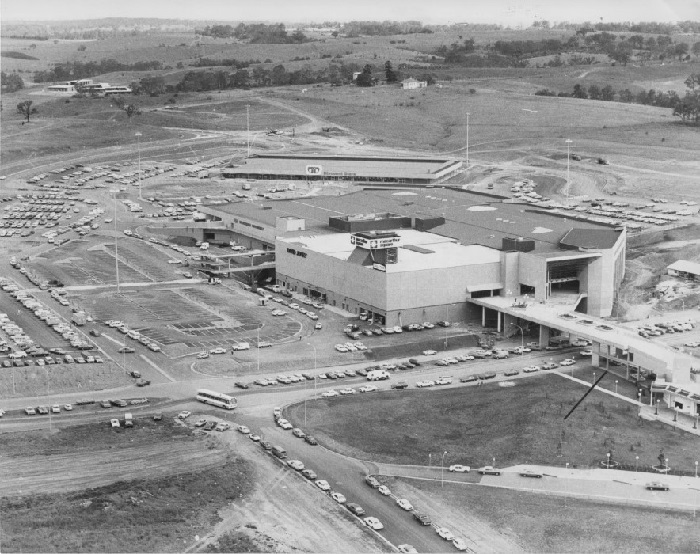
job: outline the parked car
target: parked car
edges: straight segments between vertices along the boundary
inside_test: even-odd
[[[470,466],[460,465],[452,465],[449,467],[449,471],[452,472],[465,473],[470,471]]]
[[[482,475],[486,475],[499,476],[501,475],[501,471],[494,468],[493,466],[488,465],[478,469],[477,472]]]
[[[669,485],[665,483],[654,481],[646,484],[645,487],[647,490],[656,491],[666,491],[670,490]]]

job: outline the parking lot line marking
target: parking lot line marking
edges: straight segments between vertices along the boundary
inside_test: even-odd
[[[109,335],[105,333],[102,333],[102,336],[107,339],[120,346],[125,346],[124,344],[115,339]]]
[[[161,368],[146,356],[142,354],[140,354],[140,358],[142,359],[163,375],[166,378],[171,382],[177,381],[173,378]]]

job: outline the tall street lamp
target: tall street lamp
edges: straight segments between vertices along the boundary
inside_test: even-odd
[[[567,146],[567,187],[570,181],[570,146],[572,142],[572,140],[568,139],[567,138],[565,142]]]
[[[441,464],[441,487],[444,487],[444,460],[445,454],[446,456],[448,452],[446,451],[444,451],[442,455]]]
[[[468,111],[466,114],[466,165],[468,169],[469,163],[469,118],[470,114]]]
[[[142,135],[142,133],[137,131],[134,136],[137,138],[138,163],[138,171],[139,193],[139,199],[143,201],[142,193],[142,189],[141,166],[140,143],[140,138]]]
[[[117,217],[117,196],[116,196],[119,191],[118,189],[113,189],[110,191],[114,193],[114,220],[115,242],[114,241],[115,249],[115,274],[117,289],[117,293],[120,294],[119,268],[118,261],[118,240]]]

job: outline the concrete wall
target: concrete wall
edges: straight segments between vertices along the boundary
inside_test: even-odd
[[[402,310],[418,308],[429,306],[451,304],[459,302],[463,303],[468,295],[466,286],[500,282],[500,263],[487,264],[471,265],[396,273],[387,273],[386,305],[388,310]]]
[[[546,301],[546,258],[527,253],[520,253],[519,257],[518,278],[518,282],[526,285],[535,287],[535,301]],[[514,293],[520,294],[520,289],[517,284]]]

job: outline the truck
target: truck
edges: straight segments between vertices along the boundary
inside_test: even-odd
[[[125,413],[124,418],[124,427],[133,427],[133,417],[131,413]]]
[[[82,326],[86,324],[87,322],[87,315],[85,312],[79,311],[80,312],[73,313],[71,319],[72,323],[78,326]]]

